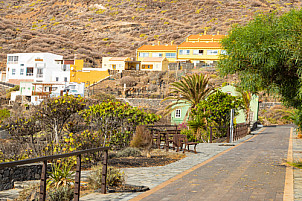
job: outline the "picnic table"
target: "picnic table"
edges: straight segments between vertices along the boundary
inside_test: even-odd
[[[150,130],[151,130],[154,142],[157,148],[161,148],[161,144],[164,144],[163,148],[165,148],[167,152],[168,151],[170,147],[171,148],[177,152],[182,149],[184,153],[186,151],[192,151],[188,148],[190,148],[190,146],[194,146],[194,150],[193,148],[194,153],[198,153],[196,151],[196,145],[199,143],[193,142],[188,142],[187,136],[185,135],[181,135],[179,129],[177,129],[177,126],[168,126],[170,127],[161,126],[155,127],[157,126],[153,126]]]

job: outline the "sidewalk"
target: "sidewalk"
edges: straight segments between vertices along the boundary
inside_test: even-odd
[[[302,170],[298,168],[294,168],[294,200],[298,201],[302,201]],[[301,161],[302,159],[302,139],[298,139],[297,137],[297,133],[295,131],[293,134],[293,161]]]
[[[187,170],[228,149],[234,146],[219,146],[224,143],[212,143],[214,144],[207,143],[203,143],[197,145],[197,154],[191,153],[186,153],[187,157],[183,159],[165,166],[154,167],[128,168],[122,170],[125,172],[126,178],[126,183],[129,184],[141,186],[146,186],[151,189],[166,181],[175,176]],[[121,201],[129,200],[137,196],[142,193],[116,193],[108,194],[92,193],[81,198],[80,201],[104,200],[108,201],[123,200]],[[249,135],[232,144],[236,145],[248,139],[254,135]],[[253,134],[258,134],[259,130],[252,133]]]

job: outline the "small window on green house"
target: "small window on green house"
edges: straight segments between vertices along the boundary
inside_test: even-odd
[[[181,118],[181,109],[176,109],[175,112],[175,118]]]

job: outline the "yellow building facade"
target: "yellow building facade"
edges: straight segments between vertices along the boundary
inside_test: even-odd
[[[172,45],[174,44],[168,45],[163,45],[157,44],[159,45],[144,45],[138,48],[136,52],[137,60],[138,61],[143,61],[145,57],[146,58],[167,58],[169,62],[176,62],[177,56],[177,45]]]
[[[75,82],[80,83],[84,82],[85,83],[85,87],[87,87],[104,79],[108,77],[110,75],[109,74],[108,70],[103,70],[99,68],[84,68],[84,61],[82,60],[75,60],[74,63],[74,65],[70,65],[70,82]]]

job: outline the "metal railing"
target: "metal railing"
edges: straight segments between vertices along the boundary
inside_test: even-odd
[[[69,153],[54,155],[35,158],[17,161],[10,162],[0,163],[0,169],[2,168],[15,167],[15,166],[28,164],[39,162],[43,162],[42,170],[41,175],[40,189],[39,196],[39,201],[45,201],[46,197],[46,189],[47,169],[47,161],[50,160],[69,157],[73,156],[77,156],[77,161],[75,178],[74,187],[74,201],[79,201],[80,195],[80,188],[81,166],[81,155],[83,154],[102,151],[104,152],[103,163],[102,175],[101,186],[101,192],[102,194],[106,194],[106,179],[107,173],[108,153],[109,147],[98,147],[100,148],[96,148],[78,151],[73,152]]]

